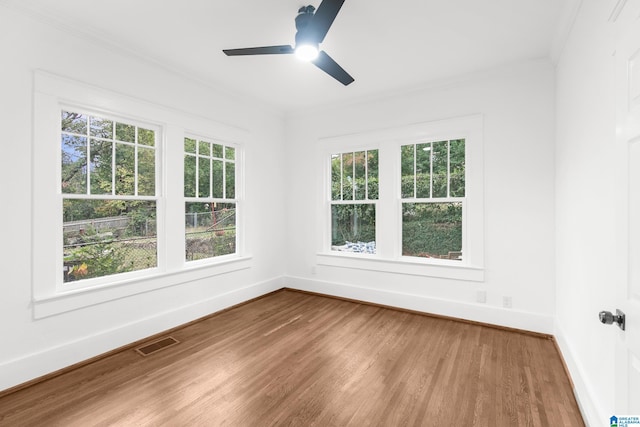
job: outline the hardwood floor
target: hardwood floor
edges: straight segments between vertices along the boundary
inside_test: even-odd
[[[181,342],[144,358],[132,348],[110,356],[73,371],[0,398],[0,426],[267,426],[271,425],[360,426],[584,426],[560,358],[551,339],[286,290],[281,291],[172,332],[171,336]]]

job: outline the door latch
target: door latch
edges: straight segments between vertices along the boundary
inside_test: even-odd
[[[601,323],[609,325],[615,323],[624,331],[625,327],[626,315],[620,310],[616,308],[616,315],[613,314],[609,311],[601,311],[599,314],[599,319]]]

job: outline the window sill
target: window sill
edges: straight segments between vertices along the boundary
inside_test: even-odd
[[[33,315],[35,319],[43,318],[114,300],[152,291],[214,276],[250,268],[252,258],[249,256],[228,258],[212,263],[201,263],[193,265],[189,263],[182,269],[169,272],[159,272],[141,277],[131,278],[108,284],[66,291],[60,291],[52,295],[34,296],[33,303]]]
[[[375,255],[365,255],[338,253],[318,253],[316,256],[316,261],[318,265],[374,271],[411,275],[441,278],[466,281],[479,282],[484,282],[484,268],[472,266],[456,264],[458,261],[446,261],[424,260],[416,258],[406,258],[395,260],[381,258]]]

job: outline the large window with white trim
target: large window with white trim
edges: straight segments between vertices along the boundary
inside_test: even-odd
[[[378,198],[378,150],[377,149],[331,154],[331,250],[340,251],[371,254],[376,254],[376,202]]]
[[[324,174],[323,197],[326,219],[318,263],[325,265],[477,281],[483,280],[484,253],[482,116],[466,116],[452,119],[417,124],[359,134],[328,138],[320,141]]]
[[[249,268],[252,258],[244,253],[241,213],[243,141],[247,136],[247,131],[210,120],[198,114],[180,111],[43,72],[38,70],[34,75],[33,184],[32,234],[33,238],[33,268],[32,272],[34,317],[40,318],[116,299]],[[191,137],[210,134],[210,138]]]
[[[401,146],[401,183],[402,215],[402,256],[410,256],[455,260],[463,260],[463,212],[465,208],[465,139],[454,140],[432,141]]]
[[[185,212],[185,253],[186,261],[194,261],[236,253],[236,151],[235,147],[204,139],[184,137],[184,180]]]
[[[157,263],[156,209],[157,203],[157,172],[156,139],[158,132],[153,125],[145,124],[141,125],[122,119],[116,119],[73,108],[61,110],[60,127],[60,195],[62,199],[63,221],[63,283],[156,267]]]

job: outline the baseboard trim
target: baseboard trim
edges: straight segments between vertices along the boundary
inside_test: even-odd
[[[297,277],[285,276],[285,286],[291,289],[311,292],[327,296],[332,296],[360,302],[370,303],[390,308],[410,310],[420,313],[433,315],[498,327],[551,336],[554,332],[554,316],[502,308],[423,296],[331,282],[313,280]]]
[[[588,377],[583,374],[584,370],[582,366],[574,356],[574,352],[565,337],[562,327],[556,323],[555,335],[555,340],[560,353],[561,358],[565,364],[568,374],[573,386],[573,392],[587,427],[592,426],[600,426],[606,419],[608,422],[610,414],[606,414],[602,407],[593,398],[594,394],[586,381],[583,379]]]
[[[447,316],[420,311],[397,307],[393,306],[337,296],[286,287],[284,290],[328,298],[336,299],[342,301],[349,302],[388,309],[402,312],[414,314],[462,323],[480,326],[510,332],[522,334],[539,338],[553,340],[554,338],[552,335],[526,330],[486,323],[472,320],[462,319],[457,317]]]
[[[0,369],[0,377],[3,381],[0,385],[0,398],[17,391],[58,376],[117,353],[137,346],[143,343],[245,304],[282,290],[284,284],[282,276],[229,292],[215,296],[203,301],[143,319],[135,323],[129,324],[69,343],[63,344],[47,350],[1,364]],[[118,342],[128,342],[116,348],[104,350],[94,355],[86,355],[86,348],[101,348],[100,343]],[[54,362],[72,360],[71,364],[62,362],[62,366],[56,366]]]

